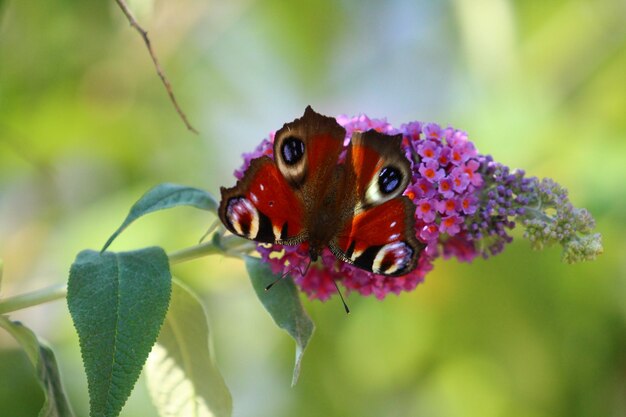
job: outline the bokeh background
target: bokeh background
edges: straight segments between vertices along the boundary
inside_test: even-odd
[[[552,177],[569,189],[573,203],[591,210],[604,237],[605,253],[595,263],[562,265],[558,248],[534,253],[520,235],[499,257],[470,264],[439,260],[418,290],[380,301],[351,294],[347,300],[354,313],[346,317],[338,300],[304,303],[318,327],[305,356],[299,385],[289,387],[294,347],[288,336],[276,327],[256,299],[241,262],[212,256],[174,267],[174,273],[200,293],[209,312],[218,363],[234,396],[235,416],[358,416],[525,417],[626,416],[626,3],[620,0],[470,0],[427,1],[137,0],[128,2],[149,34],[181,104],[200,135],[189,134],[171,106],[140,37],[130,27],[113,1],[41,1],[0,0],[0,257],[6,263],[1,295],[11,295],[65,282],[69,266],[80,249],[100,247],[138,197],[154,184],[167,181],[202,187],[217,194],[220,185],[230,186],[241,156],[269,132],[300,116],[308,103],[325,115],[366,113],[397,125],[416,119],[464,128],[481,151],[532,175]],[[64,302],[58,301],[13,314],[50,342],[58,354],[64,380],[77,415],[88,415],[88,396],[76,336]],[[126,250],[157,244],[171,251],[193,245],[214,220],[208,213],[182,208],[143,218],[120,237],[112,250]],[[42,400],[26,359],[6,334],[0,332],[0,416],[7,417],[35,416]],[[155,416],[141,379],[121,416]]]

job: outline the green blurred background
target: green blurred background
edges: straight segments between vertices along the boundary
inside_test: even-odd
[[[212,256],[175,267],[173,272],[201,294],[209,311],[218,363],[234,396],[235,416],[358,416],[525,417],[626,416],[626,2],[618,0],[562,1],[517,0],[377,1],[136,0],[129,3],[149,34],[181,104],[200,136],[187,132],[170,104],[139,35],[130,28],[113,1],[0,1],[0,257],[6,261],[2,295],[11,295],[64,282],[75,254],[85,248],[99,248],[124,217],[131,204],[150,187],[165,180],[205,188],[217,194],[219,185],[231,185],[242,152],[249,151],[270,131],[301,115],[307,103],[325,115],[361,113],[386,118],[395,125],[414,120],[431,121],[467,130],[479,149],[509,166],[525,168],[530,175],[550,176],[569,189],[573,203],[591,210],[604,237],[605,254],[592,264],[562,265],[558,248],[533,253],[520,235],[498,258],[468,264],[439,260],[418,290],[382,301],[351,295],[347,300],[354,313],[346,317],[338,300],[304,303],[318,327],[305,356],[299,385],[289,387],[294,347],[287,335],[275,327],[255,297],[241,262]],[[88,415],[88,396],[76,337],[64,302],[55,302],[13,314],[50,342],[57,352],[70,398],[78,415]],[[113,251],[159,244],[172,251],[194,244],[214,218],[203,212],[182,208],[145,217],[117,239]],[[5,333],[0,333],[0,417],[35,416],[42,400],[27,361]],[[141,380],[121,416],[155,415]]]

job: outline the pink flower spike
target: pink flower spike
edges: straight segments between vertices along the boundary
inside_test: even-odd
[[[352,117],[342,115],[335,119],[345,129],[344,146],[337,162],[344,165],[353,132],[372,129],[385,134],[402,134],[401,148],[411,165],[410,183],[404,193],[415,205],[413,233],[427,246],[419,255],[416,268],[405,275],[398,277],[378,275],[336,258],[328,248],[324,249],[314,264],[302,275],[310,261],[309,242],[305,241],[293,246],[257,243],[257,252],[276,275],[290,274],[299,289],[312,299],[325,300],[337,293],[335,283],[345,288],[348,294],[354,292],[382,299],[391,293],[397,294],[413,290],[433,267],[433,261],[440,256],[448,257],[453,256],[462,261],[470,261],[479,254],[494,253],[512,238],[503,229],[511,229],[510,213],[518,213],[517,204],[524,206],[527,202],[518,199],[518,191],[529,185],[507,168],[495,163],[491,157],[479,154],[465,132],[449,127],[443,128],[434,123],[410,122],[396,129],[384,119],[372,119],[363,114]],[[249,167],[251,160],[265,155],[273,159],[273,145],[275,133],[271,133],[257,148],[244,156],[243,166],[235,173],[239,180]],[[500,185],[490,195],[482,189],[484,183]],[[485,242],[490,247],[482,249]],[[499,245],[491,244],[492,239]]]
[[[420,145],[418,145],[417,149],[417,153],[422,157],[424,161],[426,161],[437,158],[439,153],[439,148],[438,144],[432,141],[428,140],[426,141],[422,141]]]
[[[443,133],[442,129],[441,128],[438,124],[433,123],[429,123],[424,126],[423,131],[426,139],[430,139],[438,141],[440,141],[442,137]]]
[[[441,195],[445,198],[451,198],[454,196],[453,183],[451,179],[447,178],[444,178],[439,181],[439,185],[438,190],[440,194]]]
[[[421,163],[419,169],[419,173],[425,178],[432,183],[438,181],[444,177],[445,173],[443,169],[439,169],[439,166],[436,160],[430,160]]]
[[[452,215],[442,218],[439,228],[440,233],[446,233],[451,236],[457,234],[460,230],[459,224],[462,223],[462,219],[458,216]]]
[[[443,214],[450,215],[457,214],[459,204],[457,200],[453,198],[447,198],[449,199],[442,200],[437,202],[437,211]]]
[[[431,200],[427,199],[423,199],[418,201],[416,214],[418,218],[422,219],[426,223],[432,223],[435,219],[436,213],[434,204]]]

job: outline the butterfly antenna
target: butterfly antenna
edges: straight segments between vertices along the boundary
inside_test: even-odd
[[[306,266],[304,270],[303,270],[298,267],[294,267],[289,269],[278,278],[265,287],[265,291],[269,291],[274,285],[283,279],[292,272],[294,271],[298,271],[299,272],[301,276],[305,276],[307,273],[311,264],[311,259],[309,259],[309,261]]]
[[[288,275],[289,275],[292,270],[293,272],[293,269],[290,269],[284,273],[278,278],[265,287],[265,291],[269,291],[274,285],[283,279]]]
[[[344,298],[340,290],[336,281],[336,280],[333,279],[333,282],[336,288],[344,307],[346,314],[350,314],[350,310],[346,303]]]

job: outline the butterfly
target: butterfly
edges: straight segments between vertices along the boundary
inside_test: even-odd
[[[345,129],[333,118],[320,115],[308,105],[302,117],[286,124],[276,132],[273,147],[273,158],[262,156],[251,161],[241,180],[232,188],[221,188],[220,219],[228,230],[236,235],[259,242],[286,245],[304,245],[313,263],[327,246],[339,260],[374,273],[389,276],[400,276],[408,273],[416,267],[419,256],[426,246],[415,238],[415,206],[409,198],[402,195],[411,178],[410,163],[401,148],[402,135],[386,135],[373,130],[353,133],[349,145],[344,147]],[[345,150],[345,159],[340,163],[341,155]]]

